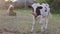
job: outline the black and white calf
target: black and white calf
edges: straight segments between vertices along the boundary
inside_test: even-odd
[[[34,26],[36,22],[36,17],[39,16],[40,18],[40,22],[39,22],[41,26],[41,32],[43,32],[47,29],[48,23],[48,17],[50,13],[50,9],[48,4],[46,3],[38,4],[40,3],[35,3],[31,5],[33,10],[33,14],[32,12],[33,16],[33,23],[31,31],[32,33],[34,30]]]

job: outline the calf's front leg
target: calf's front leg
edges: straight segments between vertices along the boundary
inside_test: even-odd
[[[33,16],[33,20],[31,32],[35,31],[34,30],[34,27],[36,22],[36,18],[37,17]]]
[[[41,32],[44,32],[44,25],[43,20],[43,16],[41,14],[40,18],[40,22],[39,22],[41,26]]]

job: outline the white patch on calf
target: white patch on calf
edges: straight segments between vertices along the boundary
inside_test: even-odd
[[[41,32],[45,31],[45,29],[47,29],[47,26],[48,26],[48,16],[49,16],[50,10],[49,6],[43,3],[42,5],[43,9],[40,9],[41,15],[40,17],[41,17],[40,20],[42,21],[42,19],[44,19],[45,21],[44,23],[42,23],[42,25],[41,25]],[[46,23],[44,24],[44,23]],[[46,10],[46,11],[45,11]],[[41,16],[42,16],[42,17]],[[44,17],[44,18],[43,18]],[[40,23],[41,24],[41,23]]]
[[[48,16],[50,12],[50,10],[49,6],[43,3],[42,5],[43,9],[40,9],[41,14],[44,16]],[[45,10],[46,10],[46,11],[45,12]]]

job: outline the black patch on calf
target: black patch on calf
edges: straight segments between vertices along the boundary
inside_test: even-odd
[[[40,9],[44,8],[41,6],[36,7],[39,9]]]
[[[44,11],[47,12],[47,10]]]
[[[40,9],[44,8],[42,6],[38,6],[36,9],[36,15],[37,13],[36,17],[37,16],[41,15],[40,10]],[[34,13],[34,8],[32,7],[31,7],[33,11]]]
[[[44,8],[40,6],[36,8],[37,17],[39,15],[41,15],[40,10],[40,9]]]
[[[45,12],[47,12],[47,8],[45,6]]]

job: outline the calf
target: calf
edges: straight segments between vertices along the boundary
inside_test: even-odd
[[[36,22],[36,18],[38,15],[40,18],[40,22],[39,22],[41,26],[41,32],[43,32],[47,29],[48,23],[48,18],[50,11],[49,5],[46,3],[38,4],[40,3],[35,3],[31,5],[33,10],[33,14],[32,12],[33,16],[33,22],[31,32],[35,31],[34,30],[34,26]],[[45,21],[44,23],[42,22]],[[41,16],[39,16],[39,15],[40,15]]]
[[[9,16],[16,16],[16,13],[12,10],[14,10],[14,6],[12,5],[10,5],[7,12]]]

